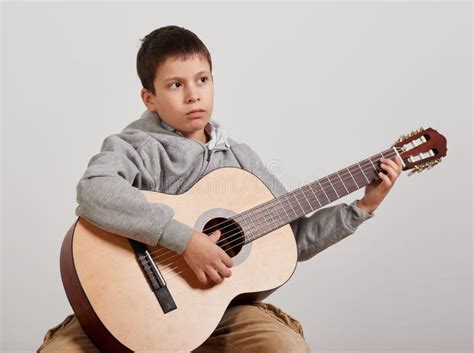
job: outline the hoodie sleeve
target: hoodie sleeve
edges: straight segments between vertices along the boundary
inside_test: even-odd
[[[370,214],[355,205],[358,200],[354,200],[351,204],[341,203],[330,207],[326,207],[318,210],[309,216],[304,216],[290,223],[292,229],[297,243],[298,253],[298,261],[303,261],[307,260],[328,247],[336,243],[355,232],[359,225],[368,219],[373,217],[375,214]]]
[[[103,142],[100,153],[93,156],[90,160],[86,170],[76,186],[78,206],[75,211],[76,215],[84,218],[96,226],[106,231],[145,243],[152,246],[160,245],[182,254],[186,247],[194,230],[185,224],[173,218],[174,212],[170,206],[162,203],[149,203],[140,189],[155,190],[155,180],[145,167],[139,153],[140,149],[146,142],[146,138],[133,133],[122,133],[109,136]]]
[[[356,206],[358,200],[354,200],[351,204],[341,203],[331,206],[319,209],[310,215],[303,216],[291,222],[290,224],[296,240],[298,252],[298,261],[304,261],[309,259],[318,253],[348,236],[354,233],[360,224],[369,219],[375,216]],[[271,190],[275,197],[282,195],[288,192],[276,176],[269,171],[255,152],[246,144],[240,145],[245,149],[245,153],[248,157],[248,162],[244,161],[243,167],[248,170],[261,179],[267,187]]]

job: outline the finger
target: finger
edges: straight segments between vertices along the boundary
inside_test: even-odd
[[[386,159],[385,158],[384,163],[390,166],[396,171],[398,172],[399,166],[398,167],[397,163],[390,159]]]
[[[203,284],[207,284],[208,282],[208,280],[206,276],[205,272],[200,270],[200,271],[195,272],[197,279],[198,277],[199,282]]]
[[[222,280],[222,279],[218,272],[215,268],[211,267],[208,267],[206,271],[206,274],[210,277],[212,281],[216,283],[220,283]]]
[[[386,170],[389,177],[392,182],[394,182],[398,176],[398,172],[392,167],[384,164],[382,164],[382,168]]]
[[[402,166],[400,158],[397,155],[396,157],[396,161],[394,161],[390,159],[389,158],[387,163],[393,167],[397,174],[401,174],[402,168]]]
[[[215,243],[219,240],[221,233],[219,229],[215,231],[208,237],[212,240]]]
[[[385,187],[390,188],[392,184],[392,183],[389,177],[383,173],[379,173],[380,178],[383,180],[383,185],[385,185]]]
[[[233,261],[231,257],[229,256],[223,250],[223,256],[221,258],[222,262],[229,268],[231,268],[233,265]]]
[[[231,270],[228,269],[224,263],[221,263],[218,269],[219,274],[223,277],[230,277],[231,275]]]

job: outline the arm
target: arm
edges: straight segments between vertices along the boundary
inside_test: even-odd
[[[172,208],[165,204],[148,202],[140,189],[155,190],[159,188],[145,166],[140,155],[141,148],[146,144],[146,137],[138,134],[123,134],[109,136],[104,140],[100,153],[92,157],[84,174],[77,186],[77,201],[79,205],[76,209],[76,215],[83,217],[101,229],[154,246],[158,244],[175,251],[182,256],[194,272],[201,283],[206,284],[209,279],[216,283],[231,275],[232,260],[216,243],[221,234],[207,235],[197,231],[173,218],[174,212]]]
[[[76,215],[84,218],[101,229],[154,246],[158,244],[182,254],[188,243],[193,232],[192,228],[173,218],[174,212],[172,208],[162,203],[149,203],[140,189],[156,189],[155,181],[144,165],[139,153],[146,140],[142,135],[134,133],[122,133],[107,137],[102,144],[101,152],[93,156],[89,162],[86,170],[76,187],[78,206],[75,211]]]
[[[343,203],[330,207],[323,208],[318,210],[309,216],[304,216],[290,223],[290,225],[295,236],[298,250],[298,261],[303,261],[312,257],[316,254],[346,237],[355,232],[358,226],[366,220],[374,216],[355,204],[359,201],[357,199],[349,205]],[[276,176],[269,171],[255,152],[255,151],[245,144],[239,145],[243,150],[240,154],[246,157],[238,159],[242,167],[255,175],[271,190],[275,197],[282,195],[288,192]]]
[[[307,260],[328,247],[336,243],[355,232],[358,226],[368,219],[374,217],[374,214],[370,214],[362,209],[356,206],[357,199],[349,205],[342,203],[330,207],[326,207],[318,210],[309,216],[304,216],[290,223],[292,229],[297,243],[298,251],[298,261],[303,261]]]
[[[295,235],[298,246],[298,260],[303,261],[309,259],[317,253],[355,232],[356,228],[364,221],[374,216],[373,212],[381,203],[393,186],[396,180],[402,171],[402,165],[401,161],[398,157],[395,162],[389,159],[381,159],[381,167],[388,174],[379,173],[380,179],[373,182],[365,187],[364,197],[360,200],[356,200],[349,205],[341,204],[319,210],[309,217],[305,216],[291,223],[291,226]]]

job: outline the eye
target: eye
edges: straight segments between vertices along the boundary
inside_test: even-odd
[[[171,83],[168,87],[171,87],[176,84],[180,84],[180,82],[175,82]]]
[[[181,83],[179,82],[174,82],[170,84],[167,86],[171,88],[173,85],[181,85]],[[205,80],[201,82],[204,82],[209,80],[209,78],[207,76],[203,76],[199,78],[202,80],[203,79]],[[175,86],[177,87],[179,86]]]

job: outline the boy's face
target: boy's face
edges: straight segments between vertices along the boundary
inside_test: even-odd
[[[210,119],[213,109],[213,99],[214,95],[213,80],[208,61],[199,55],[194,55],[183,60],[176,57],[170,57],[159,67],[155,76],[154,85],[156,95],[154,95],[146,89],[141,89],[141,96],[149,111],[157,111],[163,121],[179,131],[186,137],[191,138],[198,139],[205,142],[204,128]],[[195,115],[186,114],[190,111],[195,109],[202,109],[205,111]]]

